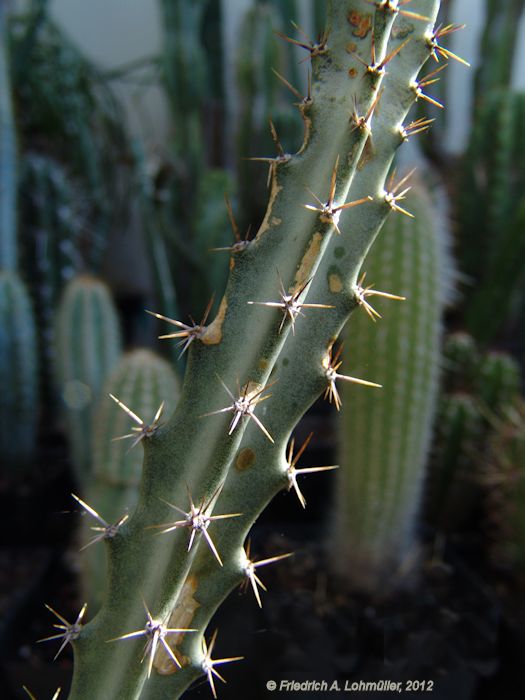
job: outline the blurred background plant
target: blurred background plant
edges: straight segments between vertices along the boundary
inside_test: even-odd
[[[174,408],[183,365],[176,339],[156,345],[157,322],[142,312],[146,307],[172,319],[198,315],[222,295],[228,271],[227,251],[257,229],[265,211],[266,166],[248,161],[300,146],[301,122],[291,104],[308,95],[308,65],[295,42],[277,40],[276,33],[303,41],[322,32],[323,3],[316,0],[259,1],[161,0],[155,4],[159,29],[157,51],[121,66],[101,68],[63,29],[58,4],[37,0],[0,7],[0,442],[2,450],[2,499],[6,523],[12,517],[22,544],[48,549],[34,578],[44,587],[54,585],[53,567],[73,545],[57,516],[34,540],[35,517],[75,507],[70,491],[87,500],[109,522],[134,506],[138,486],[136,456],[125,441],[109,442],[127,432],[121,411],[107,396],[131,397],[149,421],[163,400],[166,413]],[[525,551],[523,508],[523,363],[525,355],[525,174],[525,95],[515,87],[525,0],[487,1],[468,6],[477,22],[482,15],[478,65],[468,78],[472,90],[471,113],[457,112],[458,89],[454,71],[440,73],[431,96],[451,107],[449,115],[420,99],[418,118],[437,120],[431,131],[411,139],[411,156],[401,167],[432,174],[414,187],[406,206],[418,219],[389,222],[366,263],[367,281],[408,299],[384,310],[375,324],[363,313],[349,321],[363,343],[343,350],[355,373],[384,383],[384,393],[344,395],[344,411],[336,417],[319,404],[305,417],[303,433],[314,427],[327,464],[337,459],[341,466],[334,499],[326,487],[304,487],[313,515],[288,514],[278,500],[262,519],[262,525],[296,520],[326,534],[335,590],[317,581],[311,598],[317,606],[322,585],[336,598],[342,591],[372,604],[412,587],[434,591],[427,570],[467,567],[494,595],[509,613],[496,623],[524,648],[525,640],[513,616],[523,592]],[[39,633],[10,637],[22,604],[35,596],[27,565],[12,566],[13,539],[5,536],[3,557],[16,580],[17,601],[1,628],[1,642],[11,654]],[[105,563],[94,550],[84,563],[83,597],[98,605]],[[151,113],[137,129],[140,97],[154,86],[161,93],[164,117]],[[444,5],[444,25],[470,12],[464,3],[450,1]],[[464,145],[457,141],[458,120],[466,136]],[[68,594],[76,607],[75,578]],[[8,487],[18,494],[11,504]]]

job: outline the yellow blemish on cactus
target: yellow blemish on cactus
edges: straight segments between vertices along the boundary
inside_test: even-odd
[[[357,44],[354,42],[350,42],[346,45],[346,49],[347,53],[352,54],[354,54],[357,50]]]
[[[262,371],[266,370],[268,367],[269,363],[267,359],[265,358],[260,358],[260,359],[258,362],[258,369]]]
[[[350,78],[355,78],[358,74],[358,72],[356,68],[353,67],[349,69],[348,74]]]
[[[350,11],[347,17],[349,23],[356,28],[352,31],[352,35],[362,39],[366,37],[372,26],[372,15],[368,13],[364,14],[357,11]]]
[[[200,337],[201,342],[207,345],[212,345],[219,344],[222,339],[222,327],[228,307],[228,302],[226,296],[224,296],[221,301],[220,307],[216,316],[212,323],[208,326]]]
[[[234,269],[235,265],[235,261],[233,256],[231,256],[229,262],[229,267],[230,271]]]
[[[254,465],[256,461],[256,456],[254,451],[250,448],[243,448],[238,454],[235,461],[235,466],[238,471],[245,471]]]
[[[342,281],[340,277],[337,273],[331,273],[328,280],[329,284],[329,288],[332,293],[336,294],[340,293],[343,289],[343,285]]]
[[[277,196],[282,189],[282,186],[278,185],[274,168],[273,170],[271,180],[271,188],[268,206],[262,223],[257,233],[255,240],[259,240],[266,231],[270,228],[273,223],[272,208]]]
[[[312,270],[316,260],[319,255],[322,239],[321,233],[315,232],[307,249],[300,263],[295,276],[294,284],[294,288],[297,288],[307,282],[311,275]]]
[[[196,611],[200,606],[194,596],[198,585],[196,576],[189,576],[184,583],[174,608],[169,619],[168,628],[183,628],[187,629],[192,627],[192,621]],[[170,675],[176,672],[178,668],[170,658],[160,644],[158,650],[155,655],[154,666],[160,675]],[[176,655],[183,667],[188,664],[189,659],[183,656],[177,651],[177,647],[184,637],[184,633],[166,635],[165,639]]]
[[[272,217],[271,221],[271,225],[275,227],[281,224],[283,220],[277,217]]]

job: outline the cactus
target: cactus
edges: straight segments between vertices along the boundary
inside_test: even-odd
[[[131,449],[129,441],[117,439],[129,432],[129,418],[117,403],[111,400],[110,394],[128,406],[133,406],[138,415],[153,419],[159,408],[163,406],[162,416],[169,415],[175,408],[180,391],[178,378],[169,364],[149,350],[139,349],[122,356],[118,364],[106,381],[95,412],[93,434],[93,461],[92,474],[87,485],[85,498],[109,523],[115,523],[132,511],[137,502],[142,462],[141,450]],[[91,547],[82,560],[83,588],[91,607],[98,607],[102,601],[106,576],[105,553],[103,548]],[[85,532],[84,546],[92,541],[93,535]],[[132,433],[132,439],[137,441],[141,437],[139,433]]]
[[[443,378],[444,390],[448,392],[458,392],[471,390],[473,385],[474,379],[479,363],[479,350],[476,342],[472,336],[467,333],[460,331],[451,334],[446,337],[443,347],[443,363],[445,372]]]
[[[521,165],[525,151],[525,144],[521,127],[525,105],[524,94],[500,88],[487,94],[474,124],[464,161],[461,183],[461,197],[458,203],[457,212],[461,233],[459,250],[464,272],[483,282],[490,280],[491,268],[495,263],[502,240],[524,189],[524,180]]]
[[[340,424],[340,464],[334,521],[330,540],[334,570],[351,586],[385,590],[385,574],[396,569],[414,546],[415,517],[418,512],[435,411],[437,389],[445,260],[436,220],[436,213],[427,193],[420,186],[407,196],[407,208],[416,216],[415,221],[402,216],[388,221],[364,265],[370,281],[380,280],[383,286],[407,299],[386,311],[384,301],[378,300],[377,312],[385,316],[377,326],[369,321],[372,310],[350,321],[347,337],[348,360],[359,377],[367,373],[384,386],[380,394],[343,387],[343,407]],[[363,300],[370,293],[364,283]],[[392,586],[396,578],[390,576],[388,586]]]
[[[13,111],[9,63],[7,20],[7,5],[3,2],[0,6],[0,270],[7,269],[16,270],[18,260],[16,230],[17,225],[16,186],[17,169],[16,164],[16,135]]]
[[[357,280],[360,266],[387,214],[403,215],[403,183],[387,184],[387,176],[397,148],[419,125],[400,126],[425,85],[413,78],[428,58],[442,53],[440,31],[432,31],[439,0],[413,0],[408,11],[389,1],[346,0],[329,4],[328,31],[320,42],[303,42],[312,67],[312,93],[298,105],[306,126],[304,144],[294,156],[283,151],[270,159],[270,194],[267,212],[254,240],[231,251],[229,281],[218,311],[210,325],[188,324],[172,319],[173,336],[182,340],[188,356],[187,371],[177,409],[165,425],[143,425],[144,462],[138,506],[112,537],[104,537],[109,554],[107,597],[98,615],[84,625],[82,609],[76,623],[64,625],[63,641],[73,643],[76,656],[71,698],[175,698],[203,672],[212,685],[217,665],[233,659],[213,659],[214,636],[206,644],[204,630],[219,604],[232,589],[245,580],[257,587],[256,569],[264,563],[251,560],[243,548],[247,533],[264,506],[279,490],[297,487],[297,456],[289,445],[292,431],[306,409],[323,391],[336,400],[339,373],[332,346],[352,310],[364,302]],[[413,29],[409,43],[391,34],[394,22],[410,23]],[[363,18],[358,35],[348,19]]]
[[[66,408],[65,416],[68,436],[72,449],[72,457],[76,480],[81,485],[85,483],[91,468],[91,446],[94,411],[104,380],[118,360],[121,350],[121,343],[118,319],[108,288],[100,281],[85,274],[73,279],[65,289],[57,314],[56,333],[56,370],[58,386]]]
[[[480,46],[480,56],[486,56],[490,54],[490,60],[480,62],[474,78],[474,95],[473,104],[475,109],[482,103],[486,95],[495,88],[509,87],[511,82],[513,65],[519,24],[525,5],[525,0],[485,0],[486,11],[485,20]]]
[[[2,461],[6,470],[10,470],[15,474],[27,467],[34,451],[38,411],[38,389],[35,322],[28,293],[25,286],[16,273],[11,271],[0,271],[0,384],[2,388],[0,402],[0,444],[2,452]]]
[[[486,428],[476,400],[468,394],[459,392],[443,396],[440,400],[436,423],[435,442],[430,462],[426,498],[427,502],[426,513],[428,520],[438,529],[445,532],[456,531],[469,519],[475,506],[480,504],[480,463],[481,447]]]
[[[521,371],[518,362],[510,355],[500,352],[489,352],[482,357],[478,366],[474,384],[474,388],[479,398],[488,409],[497,414],[504,410],[506,406],[511,405],[519,394],[521,389]]]
[[[525,580],[525,403],[521,397],[514,405],[508,407],[503,418],[495,423],[494,430],[490,442],[485,480],[488,490],[487,507],[491,528],[491,554],[498,564],[517,570],[522,584]]]

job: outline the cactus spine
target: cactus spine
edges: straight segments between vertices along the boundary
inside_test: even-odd
[[[117,439],[129,433],[129,416],[110,398],[110,394],[116,397],[127,406],[133,406],[137,415],[151,422],[162,404],[163,409],[160,421],[175,409],[180,391],[178,378],[169,364],[150,350],[137,349],[122,356],[118,364],[106,381],[94,417],[93,442],[93,469],[85,494],[86,501],[98,511],[110,523],[115,523],[132,511],[137,502],[143,456],[141,448],[137,445],[130,449],[130,445],[140,437],[140,433],[133,433],[129,441]],[[83,588],[91,606],[99,607],[102,601],[106,579],[105,553],[103,547],[90,547],[83,560]],[[92,533],[84,532],[84,545],[92,539]]]
[[[93,418],[96,405],[104,380],[116,363],[121,352],[121,344],[118,318],[107,287],[100,281],[86,274],[72,280],[66,287],[57,314],[56,335],[57,375],[58,387],[66,406],[65,416],[68,435],[72,449],[72,458],[78,483],[83,485],[91,470],[91,449]]]
[[[28,293],[25,286],[16,273],[9,271],[0,271],[0,384],[2,388],[0,402],[0,443],[3,462],[7,468],[15,470],[26,467],[34,449],[38,408],[38,388],[35,322]]]
[[[299,106],[306,125],[304,145],[296,155],[281,152],[270,160],[270,199],[266,216],[254,240],[231,254],[229,283],[215,319],[206,327],[173,321],[189,349],[187,371],[179,404],[170,421],[144,439],[145,458],[138,507],[116,536],[106,540],[110,557],[108,595],[100,613],[73,639],[76,657],[71,698],[175,698],[202,672],[213,679],[211,649],[202,644],[205,627],[226,593],[254,573],[243,546],[249,528],[269,499],[297,476],[287,457],[290,435],[304,411],[327,387],[333,394],[338,376],[330,352],[333,341],[360,300],[357,279],[362,260],[389,212],[400,208],[401,189],[386,192],[386,179],[395,152],[406,136],[400,127],[419,93],[413,77],[439,44],[432,29],[439,3],[435,0],[414,0],[410,8],[426,19],[415,19],[409,44],[390,34],[395,21],[408,21],[393,3],[346,0],[329,5],[329,32],[322,41],[304,46],[312,62],[312,93]],[[167,638],[170,628],[198,627],[198,632],[174,636],[172,655],[167,675],[149,669],[161,663],[154,640]],[[356,13],[371,18],[367,30],[355,35],[348,19]],[[170,531],[154,536],[150,528],[171,522]],[[146,637],[149,664],[139,664],[144,651],[142,632]],[[272,368],[279,381],[268,391]],[[107,643],[111,639],[134,634],[138,636]],[[341,275],[337,285],[327,272]],[[347,51],[349,41],[355,42],[356,51]],[[375,16],[372,53],[372,12]],[[175,608],[172,624],[166,618]],[[381,110],[372,115],[380,98]],[[151,638],[152,624],[158,632]]]
[[[348,327],[346,348],[349,364],[358,376],[370,375],[384,386],[380,393],[365,392],[346,386],[342,390],[343,404],[340,425],[340,462],[334,524],[331,540],[334,570],[350,584],[374,590],[379,586],[385,588],[385,572],[395,570],[414,545],[415,517],[418,511],[435,410],[443,301],[444,256],[438,228],[435,224],[436,213],[426,191],[419,186],[407,196],[407,209],[415,215],[415,221],[405,217],[393,218],[386,223],[377,242],[365,261],[366,272],[371,282],[380,280],[382,287],[401,295],[407,300],[386,309],[387,300],[377,300],[377,311],[384,317],[375,325],[365,313],[353,318]]]

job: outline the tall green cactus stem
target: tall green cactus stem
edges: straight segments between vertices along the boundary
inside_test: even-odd
[[[486,94],[495,88],[509,88],[511,81],[520,19],[525,7],[525,0],[485,0],[486,11],[485,22],[480,45],[480,56],[490,56],[490,59],[481,61],[474,77],[474,94],[473,105],[476,110],[483,101]]]
[[[402,42],[388,43],[395,12],[391,3],[379,3],[375,9],[365,0],[347,0],[329,5],[329,41],[309,48],[313,73],[312,97],[300,106],[307,125],[305,143],[297,155],[280,154],[271,161],[270,204],[256,239],[231,255],[229,283],[216,318],[208,327],[187,327],[188,366],[180,402],[171,420],[144,442],[145,457],[139,506],[117,536],[107,542],[110,552],[108,599],[97,617],[84,627],[74,643],[76,659],[71,698],[176,698],[197,675],[210,672],[211,663],[201,644],[205,624],[228,590],[245,578],[242,546],[247,528],[270,497],[288,481],[284,460],[286,442],[301,414],[328,384],[327,346],[358,301],[356,282],[359,266],[384,217],[398,203],[382,189],[395,150],[403,139],[400,124],[418,92],[414,77],[432,50],[431,26],[439,3],[434,0],[414,0],[413,6],[430,20],[414,22],[413,38],[389,63],[386,79],[381,61]],[[107,644],[107,640],[146,627],[143,598],[155,620],[165,621],[186,582],[178,611],[199,587],[187,620],[180,627],[199,626],[199,632],[176,639],[183,670],[164,676],[154,672],[147,682],[147,668],[139,663],[144,641],[128,639]],[[279,275],[285,288],[300,305],[311,277],[309,295],[328,285],[326,276],[316,274],[320,262],[330,245],[335,223],[349,242],[346,294],[339,293],[339,309],[304,309],[304,318],[295,318],[295,335],[289,335],[291,321],[278,309],[252,305],[247,302],[279,302]],[[212,513],[244,515],[210,523],[208,531],[223,562],[222,568],[215,558],[210,576],[186,578],[197,548],[188,549],[188,528],[174,528],[172,532],[153,536],[150,527],[182,518],[165,501],[185,510],[189,508],[186,483],[195,505],[216,498]],[[351,235],[338,219],[353,180],[374,200],[361,206],[371,210],[355,217],[362,225],[361,235]],[[367,68],[347,48],[351,36],[363,61],[371,62],[371,32],[355,38],[347,18],[350,12],[376,16],[374,36],[377,62]],[[384,130],[373,132],[372,145],[361,159],[369,129],[350,118],[355,108],[369,117],[384,81],[380,117],[386,120]],[[260,408],[260,392],[264,388],[284,344],[300,342],[300,352],[278,363],[272,395]],[[220,494],[230,464],[239,466],[238,453],[244,433],[257,465],[265,465],[267,471],[233,468]],[[308,190],[329,202],[315,213],[302,206],[314,202]],[[253,411],[274,439],[271,443],[251,417]],[[235,511],[227,509],[229,499],[242,498],[241,507]],[[210,559],[203,540],[197,551]],[[221,388],[221,380],[231,390],[236,402]],[[253,464],[248,451],[240,466]],[[376,170],[372,165],[376,156],[383,164]],[[232,532],[233,522],[242,522],[242,528]],[[312,355],[306,341],[313,339]],[[335,199],[330,196],[332,177]],[[386,98],[389,81],[393,90]]]
[[[17,223],[16,219],[17,205],[16,201],[17,181],[16,135],[12,101],[9,62],[9,45],[7,27],[7,3],[0,3],[0,10],[0,269],[16,270],[17,266],[17,236],[16,231]]]
[[[56,333],[56,371],[59,390],[63,398],[66,410],[65,415],[68,436],[72,449],[72,458],[78,485],[83,485],[89,477],[91,469],[91,452],[93,421],[96,404],[106,377],[118,361],[121,351],[121,342],[118,318],[108,289],[105,284],[93,277],[83,275],[73,279],[66,287],[57,312]]]
[[[501,249],[509,235],[507,230],[514,211],[523,194],[525,182],[520,164],[525,156],[525,142],[521,127],[525,110],[525,95],[509,90],[495,90],[486,95],[475,119],[464,163],[461,186],[461,195],[457,212],[461,233],[459,249],[462,271],[478,280],[495,283],[493,276],[494,269],[498,270],[503,285],[508,289],[498,260],[501,255]],[[512,251],[519,242],[519,235],[514,235],[514,247],[510,246]],[[478,294],[477,288],[473,287],[472,295]]]
[[[179,381],[170,364],[148,349],[137,349],[121,357],[119,363],[106,381],[95,412],[93,434],[93,471],[87,485],[84,497],[109,523],[116,523],[126,514],[132,511],[137,502],[143,456],[141,447],[137,443],[141,441],[140,425],[136,431],[129,433],[129,417],[116,402],[111,400],[110,395],[117,397],[125,406],[133,406],[137,416],[151,422],[159,409],[163,405],[159,423],[174,410],[180,392]],[[91,607],[96,609],[101,604],[105,588],[106,574],[105,553],[103,547],[90,547],[82,561],[83,588]],[[93,539],[93,533],[84,530],[84,546]],[[127,434],[130,439],[117,439]],[[137,444],[130,448],[136,440]]]
[[[25,286],[16,273],[12,271],[0,271],[0,385],[2,389],[0,395],[0,448],[2,452],[2,461],[7,474],[10,470],[13,475],[27,467],[34,449],[38,411],[38,388],[35,322],[28,293]]]
[[[444,266],[443,241],[439,241],[435,211],[428,195],[419,184],[407,197],[407,207],[415,216],[415,221],[405,217],[392,218],[385,225],[377,242],[365,261],[365,266],[371,281],[381,280],[382,286],[406,297],[406,301],[386,310],[387,299],[377,301],[377,310],[383,317],[376,325],[364,314],[351,320],[348,328],[347,343],[348,356],[358,377],[366,373],[384,386],[379,394],[343,387],[343,406],[340,425],[340,469],[331,542],[334,570],[351,586],[385,590],[385,573],[396,569],[414,546],[415,518],[419,508],[436,404],[443,295]]]
[[[457,392],[442,397],[439,403],[433,449],[430,461],[426,490],[426,517],[439,530],[443,532],[455,531],[465,523],[472,514],[472,510],[480,501],[480,448],[486,428],[478,403],[470,394]]]

